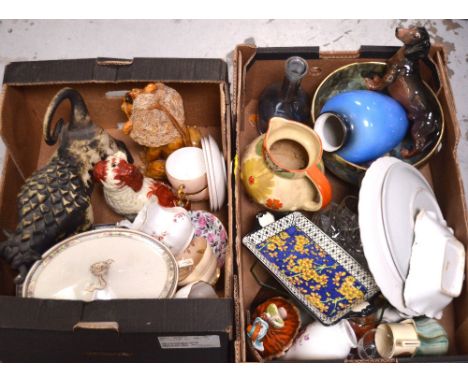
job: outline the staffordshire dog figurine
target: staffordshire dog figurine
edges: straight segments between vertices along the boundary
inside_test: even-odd
[[[396,37],[405,44],[388,62],[387,70],[383,77],[375,76],[371,78],[366,78],[366,84],[369,90],[382,90],[387,89],[389,94],[403,105],[407,112],[408,119],[412,122],[410,129],[413,144],[411,148],[401,148],[401,154],[403,158],[409,158],[420,153],[433,141],[432,137],[440,131],[441,119],[437,108],[421,78],[418,65],[419,60],[424,60],[432,69],[436,70],[434,63],[427,57],[431,46],[428,31],[423,27],[411,27],[409,28],[396,28]]]

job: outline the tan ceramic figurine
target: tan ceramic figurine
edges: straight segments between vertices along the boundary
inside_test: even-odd
[[[123,131],[139,144],[146,148],[145,155],[145,175],[157,179],[165,179],[165,159],[174,151],[185,146],[200,146],[201,135],[198,129],[194,127],[187,127],[185,123],[185,115],[183,101],[179,93],[174,89],[161,83],[150,83],[143,89],[133,89],[127,93],[121,107],[129,120],[124,126]]]

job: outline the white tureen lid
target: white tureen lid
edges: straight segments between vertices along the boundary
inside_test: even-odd
[[[107,228],[76,235],[65,240],[48,250],[29,272],[23,285],[22,292],[23,297],[88,301],[99,300],[144,298],[169,298],[173,296],[177,287],[178,271],[176,260],[168,248],[152,237],[138,231],[119,228]]]

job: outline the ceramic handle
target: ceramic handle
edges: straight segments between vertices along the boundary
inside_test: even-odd
[[[307,176],[314,184],[316,186],[322,197],[322,203],[321,208],[325,207],[331,202],[332,198],[332,189],[331,185],[329,181],[324,174],[320,170],[317,165],[313,165],[305,170]]]
[[[418,340],[401,340],[396,343],[400,346],[405,347],[419,347],[420,345],[420,341]]]

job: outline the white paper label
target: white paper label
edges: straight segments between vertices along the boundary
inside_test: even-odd
[[[219,335],[207,335],[205,336],[176,336],[158,337],[158,340],[162,349],[195,348],[217,348],[221,347]]]

